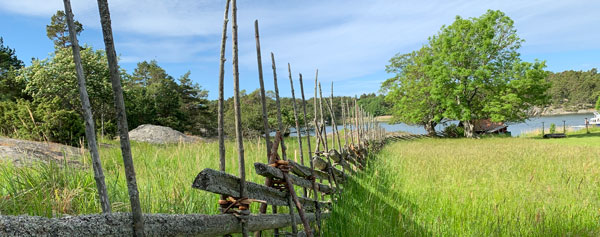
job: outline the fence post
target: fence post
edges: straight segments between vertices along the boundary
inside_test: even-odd
[[[234,96],[234,106],[235,120],[236,140],[238,153],[240,188],[240,195],[239,199],[247,199],[247,197],[245,167],[245,162],[242,130],[241,123],[241,114],[239,90],[239,77],[238,54],[238,36],[237,13],[237,7],[236,0],[232,0],[232,44],[233,62]],[[248,237],[247,215],[249,211],[247,210],[243,210],[242,214],[245,214],[241,220],[242,234],[244,237]]]
[[[64,0],[65,12],[73,54],[73,57],[76,68],[76,73],[78,81],[78,87],[85,123],[85,133],[92,161],[93,171],[98,193],[99,199],[103,213],[111,213],[111,206],[108,198],[106,185],[97,145],[95,129],[95,125],[91,109],[88,93],[87,93],[85,77],[81,61],[80,50],[74,25],[73,15],[71,7],[70,0]]]
[[[328,170],[329,174],[335,185],[338,192],[340,191],[339,185],[333,172],[333,168],[332,164],[331,159],[328,154],[326,155],[328,166]],[[322,101],[323,99],[321,85],[320,83],[318,84],[319,88],[319,101],[321,120],[324,128],[327,128],[324,126],[323,107]],[[328,149],[327,136],[326,129],[324,129],[325,150],[326,152],[330,149]]]
[[[317,230],[315,231],[317,236],[319,236],[321,231],[321,216],[320,205],[318,201],[319,196],[319,192],[317,191],[317,187],[315,179],[311,179],[312,186],[314,195],[313,198],[315,202],[315,215],[317,223]],[[308,124],[306,108],[306,103],[303,86],[302,74],[299,74],[299,80],[302,98],[303,109],[304,115],[304,123],[305,129],[308,129]],[[310,138],[310,134],[307,130],[306,136],[309,155],[309,163],[311,170],[311,176],[315,176],[314,166],[311,161],[312,155],[311,143]]]
[[[226,45],[228,18],[229,12],[230,0],[227,0],[225,8],[223,25],[221,43],[220,55],[219,78],[219,85],[218,108],[218,126],[217,133],[218,131],[219,153],[219,165],[220,171],[225,172],[226,167],[224,135],[224,70],[226,58],[225,55]],[[221,195],[221,200],[224,200],[228,197],[225,195]],[[220,208],[222,213],[226,210],[221,208]]]
[[[292,99],[293,110],[294,114],[295,124],[297,132],[297,138],[300,154],[300,156],[301,164],[304,165],[304,155],[302,143],[302,137],[300,128],[300,124],[298,119],[298,115],[296,101],[294,89],[290,64],[288,62],[288,68],[290,84]],[[307,189],[303,187],[303,197],[307,197]]]
[[[283,133],[283,126],[281,114],[281,111],[279,95],[277,78],[276,67],[274,55],[271,51],[272,66],[274,79],[274,87],[276,98],[277,114],[278,126],[278,130]],[[292,225],[292,231],[296,236],[298,232],[297,226],[293,209],[293,205],[292,196],[288,194],[288,200],[289,212],[291,217]],[[287,160],[286,149],[285,144],[283,139],[281,139],[280,142],[283,160]]]
[[[258,66],[259,80],[261,96],[262,112],[262,116],[265,138],[267,153],[267,164],[270,164],[271,149],[270,134],[270,129],[268,121],[266,95],[264,86],[264,82],[262,66],[262,60],[260,46],[260,40],[259,31],[258,20],[255,20],[255,33],[257,56],[257,62]],[[267,207],[268,205],[264,203],[261,203],[259,210],[260,213],[266,213]],[[271,186],[273,181],[269,178],[265,178],[265,186]],[[277,206],[273,205],[272,208],[273,213],[277,213]],[[255,237],[261,236],[261,232],[259,231],[255,232]],[[275,229],[273,234],[278,235],[278,229]]]
[[[128,133],[128,127],[121,83],[120,73],[118,67],[118,62],[115,50],[112,32],[110,14],[107,0],[98,0],[98,5],[104,41],[112,85],[118,127],[120,138],[121,148],[127,182],[129,196],[132,213],[134,234],[137,236],[144,236],[144,225],[136,179]]]

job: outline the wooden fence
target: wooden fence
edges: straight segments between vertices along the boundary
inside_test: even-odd
[[[267,152],[266,163],[253,163],[256,174],[265,177],[265,184],[260,184],[246,181],[244,147],[241,129],[241,107],[239,99],[239,83],[237,37],[237,13],[236,0],[227,0],[223,28],[219,82],[218,126],[220,170],[204,169],[196,177],[191,185],[194,188],[220,195],[219,205],[222,214],[214,215],[143,214],[141,211],[127,131],[127,124],[118,74],[107,0],[98,0],[99,8],[115,96],[121,145],[125,165],[132,213],[111,213],[97,150],[93,152],[95,176],[103,209],[103,214],[56,218],[49,218],[25,216],[0,216],[0,236],[24,236],[31,235],[70,236],[111,235],[116,236],[143,235],[160,236],[189,235],[209,236],[239,233],[247,237],[250,231],[259,237],[264,230],[273,230],[273,235],[311,236],[320,235],[322,221],[330,216],[333,203],[339,199],[345,183],[356,173],[365,167],[369,154],[381,148],[386,142],[385,131],[374,118],[359,106],[355,97],[353,102],[344,100],[338,105],[333,102],[333,82],[329,100],[323,96],[317,70],[315,76],[314,119],[310,127],[307,119],[306,106],[302,74],[298,76],[301,92],[302,104],[297,106],[290,63],[288,69],[300,157],[300,163],[287,159],[285,141],[282,136],[283,130],[275,58],[272,52],[271,56],[277,111],[278,126],[273,142],[269,135],[273,129],[269,128],[259,38],[258,21],[255,22],[256,45],[265,139]],[[232,7],[232,25],[235,123],[239,171],[237,176],[226,173],[223,121],[224,90],[223,85],[228,18],[230,3]],[[250,214],[250,205],[253,201],[260,203],[259,214]],[[73,21],[69,0],[64,0],[68,21]],[[92,132],[86,135],[94,140],[90,146],[95,149],[94,127],[85,127]],[[341,106],[342,118],[336,119],[334,106]],[[336,121],[342,121],[344,145]],[[277,213],[277,207],[287,207],[288,214]],[[300,105],[303,111],[304,125],[299,124]],[[310,130],[314,131],[316,144],[312,147]],[[328,134],[325,129],[328,122],[332,125],[332,131]],[[76,35],[72,35],[73,48],[77,47]],[[325,122],[325,116],[328,111],[332,121]],[[272,214],[265,213],[269,204],[272,208]],[[279,230],[291,226],[291,233]],[[308,148],[305,165],[304,147]],[[85,93],[85,85],[80,85],[80,91]],[[78,52],[73,51],[77,65]],[[78,72],[78,78],[83,78],[83,74]]]

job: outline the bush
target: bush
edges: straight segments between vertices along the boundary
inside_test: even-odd
[[[450,126],[445,127],[443,133],[445,137],[455,137],[453,138],[460,137],[464,137],[464,131],[463,127],[459,127],[459,126],[455,124],[448,125]]]
[[[552,122],[549,129],[549,133],[551,134],[555,133],[556,129],[556,125],[553,123]]]
[[[81,138],[85,136],[85,129],[83,121],[81,117],[77,112],[69,110],[61,109],[57,99],[37,104],[24,100],[19,100],[16,102],[8,101],[0,102],[0,134],[6,136],[39,141],[49,141],[78,146]]]

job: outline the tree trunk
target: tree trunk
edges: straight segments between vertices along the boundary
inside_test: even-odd
[[[92,164],[101,207],[103,213],[111,213],[111,208],[108,196],[105,182],[105,178],[101,164],[98,149],[94,122],[89,98],[86,87],[85,74],[84,76],[80,54],[80,50],[76,34],[70,0],[64,0],[65,11],[71,44],[72,45],[74,62],[76,66],[76,72],[78,81],[80,98],[82,104],[82,108],[85,121],[85,133],[88,144],[89,151],[92,158]]]
[[[472,138],[474,135],[474,125],[472,120],[465,120],[467,121],[463,121],[464,131],[464,133],[465,137]]]
[[[144,226],[139,195],[129,139],[127,120],[120,75],[118,64],[117,55],[115,50],[111,24],[110,14],[107,0],[98,0],[98,5],[104,41],[108,63],[114,98],[115,109],[117,117],[117,123],[119,132],[121,148],[124,165],[133,220],[133,231],[136,236],[144,236]]]
[[[435,125],[436,127],[437,123],[433,121],[427,121],[424,126],[429,136],[436,137],[437,135],[435,129]]]

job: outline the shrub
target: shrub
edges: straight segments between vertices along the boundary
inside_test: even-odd
[[[552,122],[549,129],[549,133],[553,134],[554,132],[555,134],[556,129],[556,125],[553,123]]]
[[[464,131],[463,127],[459,127],[459,126],[455,124],[448,125],[450,126],[445,127],[443,133],[445,137],[455,137],[453,138],[460,137],[464,137]]]

